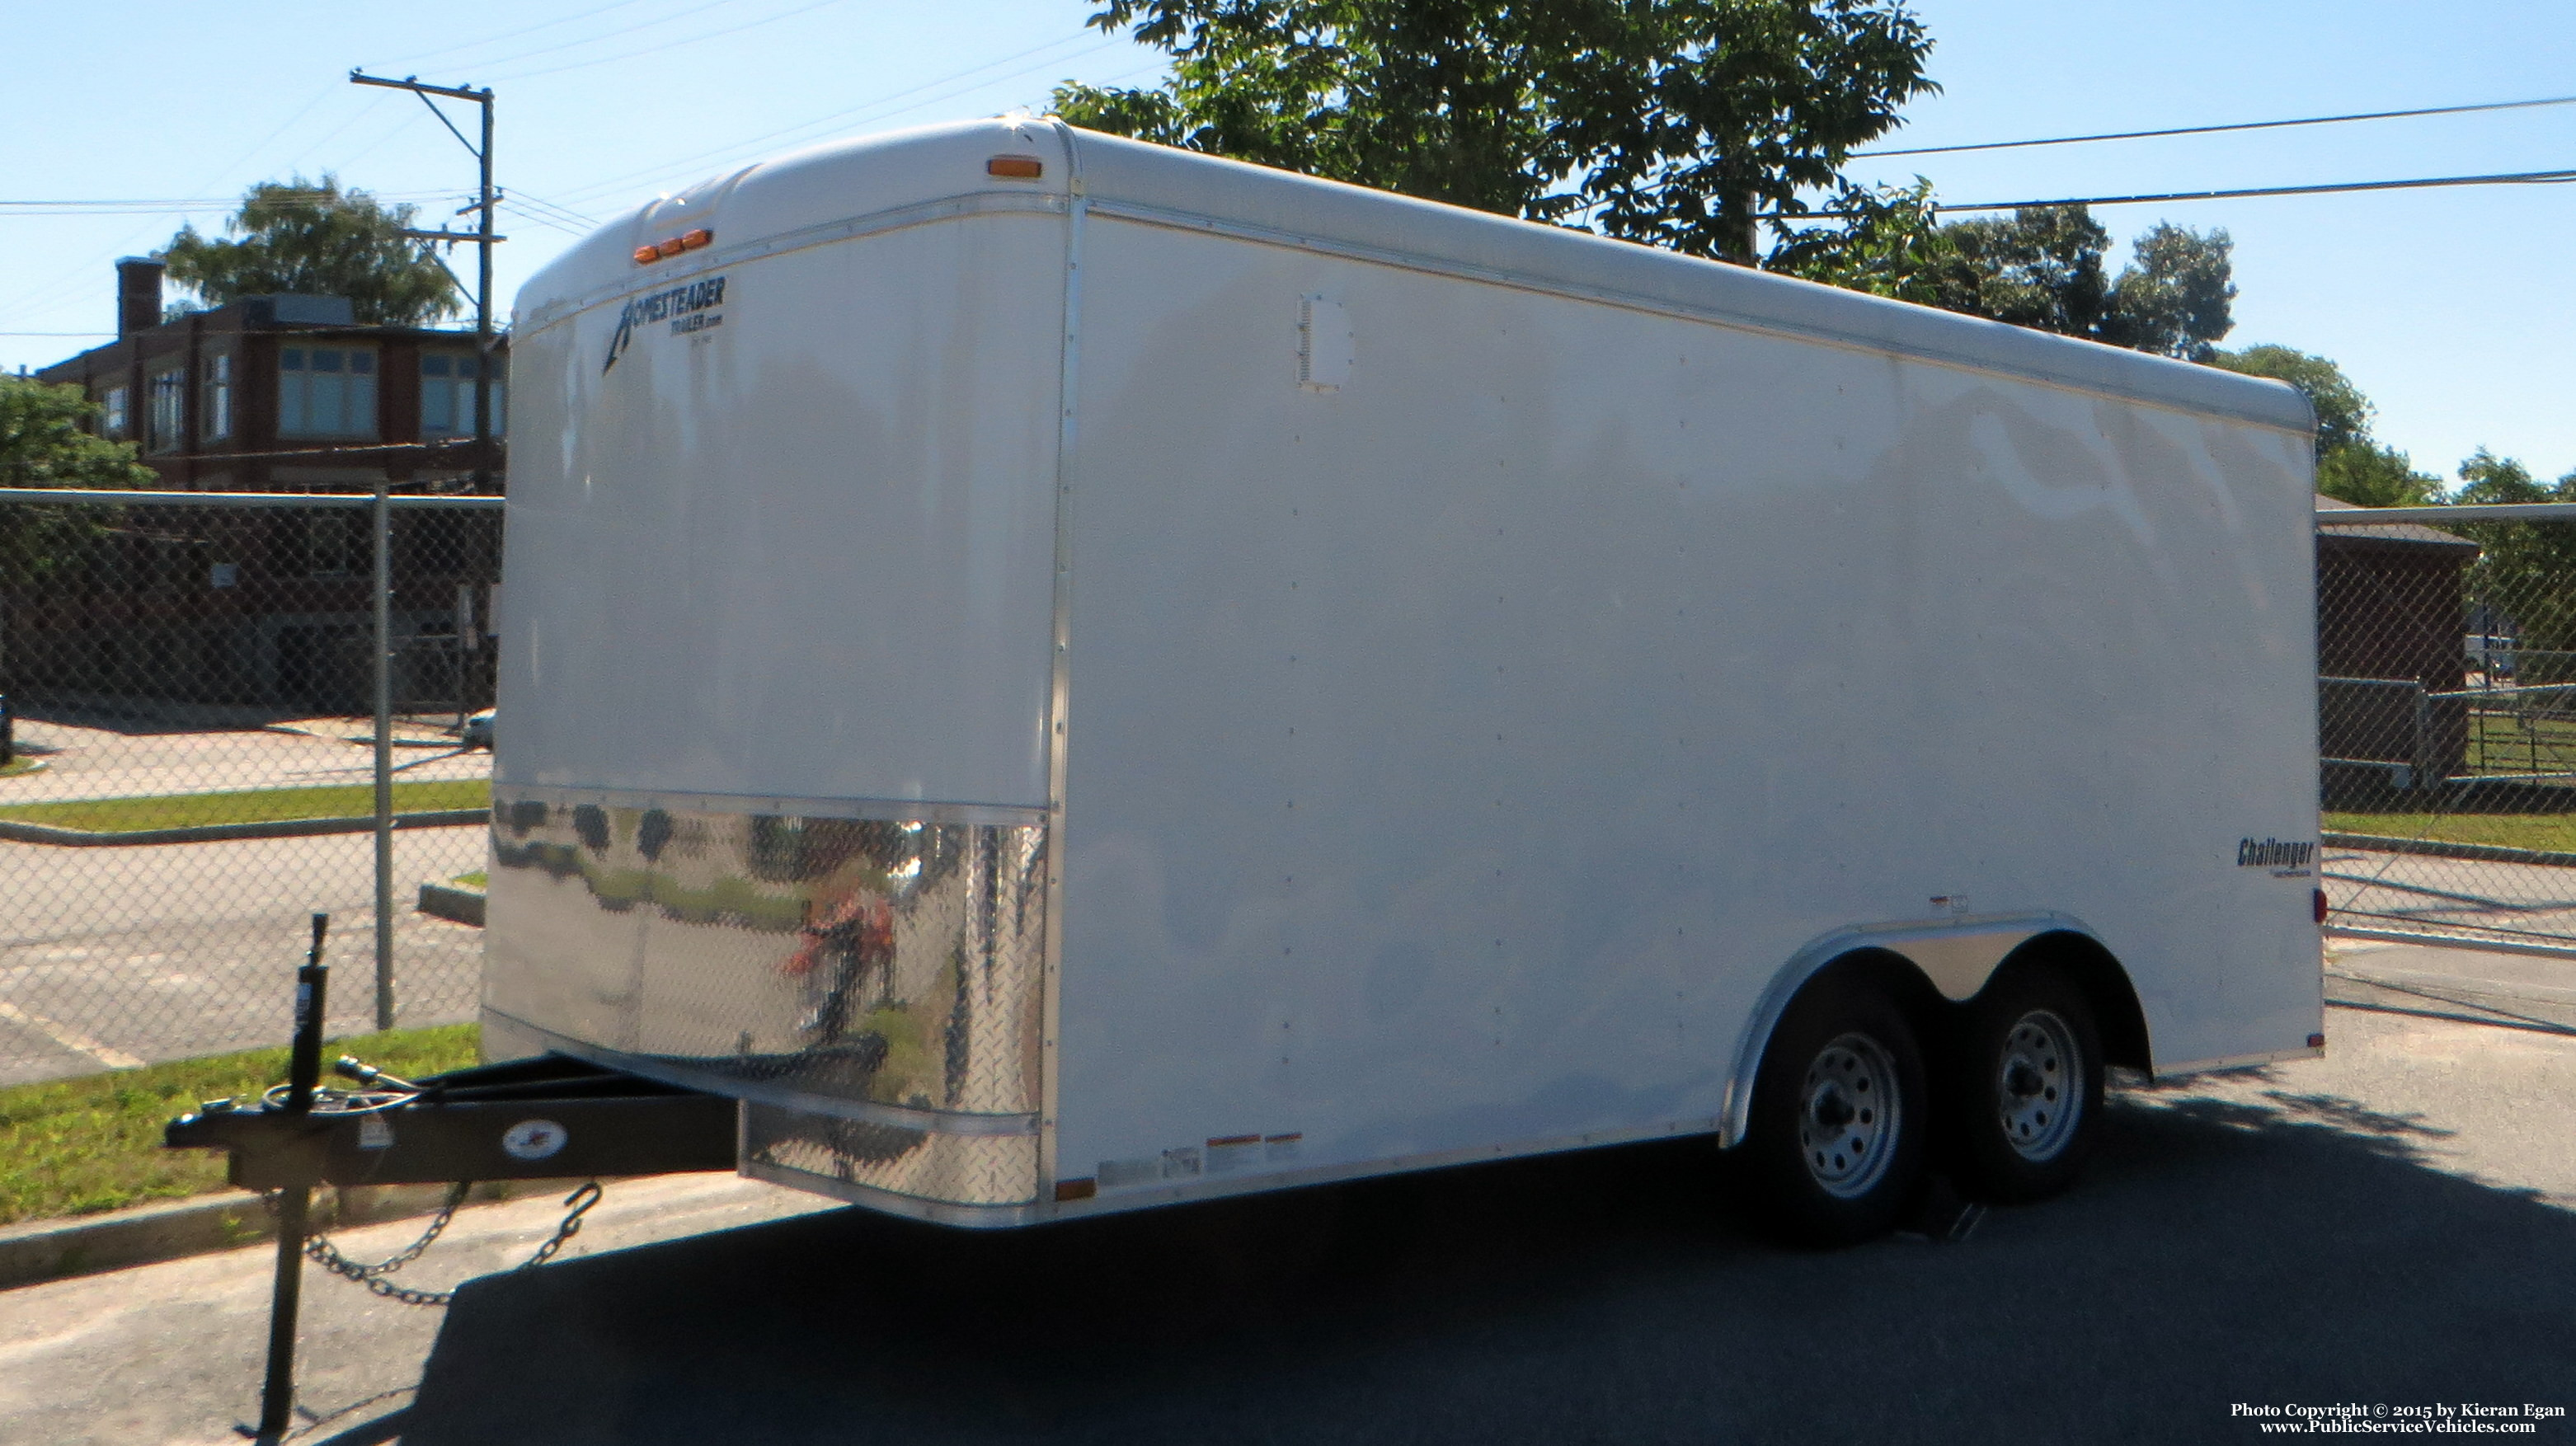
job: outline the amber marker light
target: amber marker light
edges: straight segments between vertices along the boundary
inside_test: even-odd
[[[661,252],[657,246],[648,244],[635,248],[631,258],[638,264],[649,264],[659,259]]]
[[[657,247],[658,255],[663,258],[673,257],[681,253],[684,248],[684,243],[680,238],[674,237],[659,242]]]
[[[712,243],[713,237],[711,230],[704,228],[697,228],[686,232],[679,238],[682,249],[693,250],[704,248]]]
[[[1091,1178],[1078,1178],[1057,1181],[1054,1194],[1057,1201],[1064,1202],[1093,1198],[1096,1193],[1096,1180]]]
[[[1043,174],[1043,164],[1037,157],[1025,155],[996,155],[988,160],[986,169],[989,175],[1001,178],[1038,180]]]

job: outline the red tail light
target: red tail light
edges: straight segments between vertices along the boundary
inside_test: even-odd
[[[2312,891],[2313,897],[2313,912],[2314,922],[2320,925],[2325,923],[2330,910],[2326,893],[2321,887]]]

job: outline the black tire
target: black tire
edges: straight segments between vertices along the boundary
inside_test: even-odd
[[[1943,1078],[1945,1154],[1963,1194],[1991,1203],[2027,1203],[2060,1194],[2078,1179],[2093,1147],[2102,1113],[2104,1065],[2095,1015],[2084,993],[2055,969],[2025,962],[2001,970],[1961,1012]]]
[[[1838,1247],[1874,1238],[1891,1228],[1914,1199],[1924,1168],[1929,1115],[1925,1068],[1913,1029],[1890,999],[1862,981],[1828,976],[1811,984],[1791,1003],[1766,1046],[1750,1104],[1743,1162],[1766,1225],[1792,1243]]]

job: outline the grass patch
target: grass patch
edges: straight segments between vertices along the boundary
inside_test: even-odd
[[[2558,852],[2576,852],[2576,815],[2383,813],[2327,812],[2323,818],[2325,831],[2390,837],[2434,840]]]
[[[31,756],[21,755],[4,764],[0,764],[0,778],[8,777],[37,771],[39,761]]]
[[[104,1212],[147,1200],[185,1197],[226,1190],[224,1151],[162,1149],[162,1126],[206,1099],[255,1094],[286,1077],[288,1050],[273,1048],[0,1090],[0,1223]],[[479,1026],[462,1024],[364,1035],[335,1041],[325,1057],[347,1052],[407,1079],[472,1065],[477,1055]]]
[[[456,886],[478,890],[485,890],[488,886],[487,874],[482,870],[454,877],[450,882]]]
[[[126,832],[205,825],[371,817],[375,808],[373,783],[21,804],[0,808],[0,818],[93,832]],[[490,794],[488,780],[399,781],[393,785],[394,809],[402,813],[489,808]]]

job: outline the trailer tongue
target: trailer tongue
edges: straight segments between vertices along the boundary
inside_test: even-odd
[[[408,1082],[341,1055],[332,1068],[360,1088],[345,1091],[318,1083],[329,967],[321,959],[329,915],[316,913],[307,961],[298,971],[289,1080],[254,1097],[211,1100],[166,1125],[167,1148],[226,1150],[230,1183],[264,1193],[278,1220],[276,1263],[258,1441],[278,1442],[290,1425],[302,1262],[307,1258],[388,1298],[412,1304],[445,1304],[447,1295],[399,1287],[388,1278],[433,1242],[472,1183],[528,1179],[587,1179],[569,1199],[566,1221],[528,1264],[542,1263],[578,1230],[581,1215],[599,1198],[599,1178],[734,1168],[738,1104],[556,1054],[475,1067]],[[311,1190],[320,1182],[340,1187],[424,1183],[450,1183],[449,1199],[418,1244],[375,1266],[352,1263],[308,1229]]]

